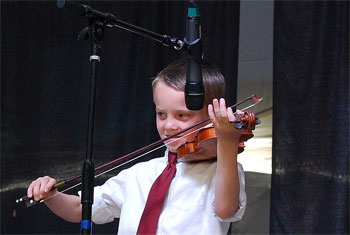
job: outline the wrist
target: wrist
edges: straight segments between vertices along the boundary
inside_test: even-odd
[[[46,197],[43,199],[45,203],[48,202],[52,201],[50,200],[52,199],[56,197],[57,197],[58,192],[57,189],[55,189],[47,193]]]
[[[226,132],[228,133],[218,133],[217,136],[217,141],[224,144],[228,143],[231,144],[236,144],[238,145],[240,137],[240,134],[238,135],[234,133],[230,132]]]

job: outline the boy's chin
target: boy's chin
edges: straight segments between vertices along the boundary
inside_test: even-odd
[[[168,151],[170,152],[177,153],[177,148],[179,147],[167,146]]]
[[[175,141],[169,144],[165,143],[167,148],[170,152],[176,153],[178,148],[183,144],[179,141]],[[171,142],[170,140],[169,142]]]

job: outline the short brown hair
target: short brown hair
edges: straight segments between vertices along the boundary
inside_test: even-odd
[[[209,62],[205,61],[202,64],[202,69],[203,81],[205,92],[205,104],[206,106],[211,103],[214,98],[220,99],[225,96],[225,80],[223,76],[219,71],[217,67]],[[158,74],[152,83],[153,89],[155,85],[159,80],[163,81],[170,86],[183,91],[185,90],[186,78],[187,68],[187,64],[185,59],[180,59],[170,64],[160,72]]]

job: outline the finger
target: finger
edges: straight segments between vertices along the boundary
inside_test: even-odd
[[[216,121],[215,120],[215,116],[213,108],[213,106],[214,105],[210,104],[208,106],[208,114],[211,121],[212,122]]]
[[[208,106],[208,111],[209,117],[212,113],[213,115],[213,106],[214,105],[210,104]]]
[[[214,99],[213,102],[214,113],[216,118],[220,118],[220,110],[219,101],[216,99]]]
[[[220,100],[220,114],[221,118],[222,118],[226,119],[227,117],[226,107],[226,103],[224,99],[222,97]]]
[[[227,115],[230,122],[232,122],[236,120],[235,116],[234,115],[233,111],[231,107],[228,107],[227,110]]]
[[[236,111],[237,114],[243,114],[244,112],[238,109]]]
[[[56,180],[52,178],[50,178],[50,179],[47,185],[46,184],[45,192],[47,192],[51,191],[52,187],[56,184]]]
[[[39,178],[35,181],[35,183],[33,189],[33,195],[35,200],[37,201],[41,198],[39,198],[40,194],[40,190],[41,180],[43,179]]]
[[[33,181],[29,186],[27,190],[27,197],[30,198],[33,196],[33,192],[34,182],[36,181]]]
[[[43,177],[43,178],[41,182],[40,189],[40,197],[41,199],[45,197],[46,195],[46,191],[47,185],[50,179],[48,176],[47,176]]]

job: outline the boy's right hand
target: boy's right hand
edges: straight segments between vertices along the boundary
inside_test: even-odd
[[[37,201],[53,196],[57,191],[56,189],[52,191],[50,191],[52,187],[56,184],[56,180],[48,176],[43,176],[45,177],[40,177],[36,180],[32,182],[29,186],[27,190],[27,194],[28,198],[34,197],[35,201]]]

